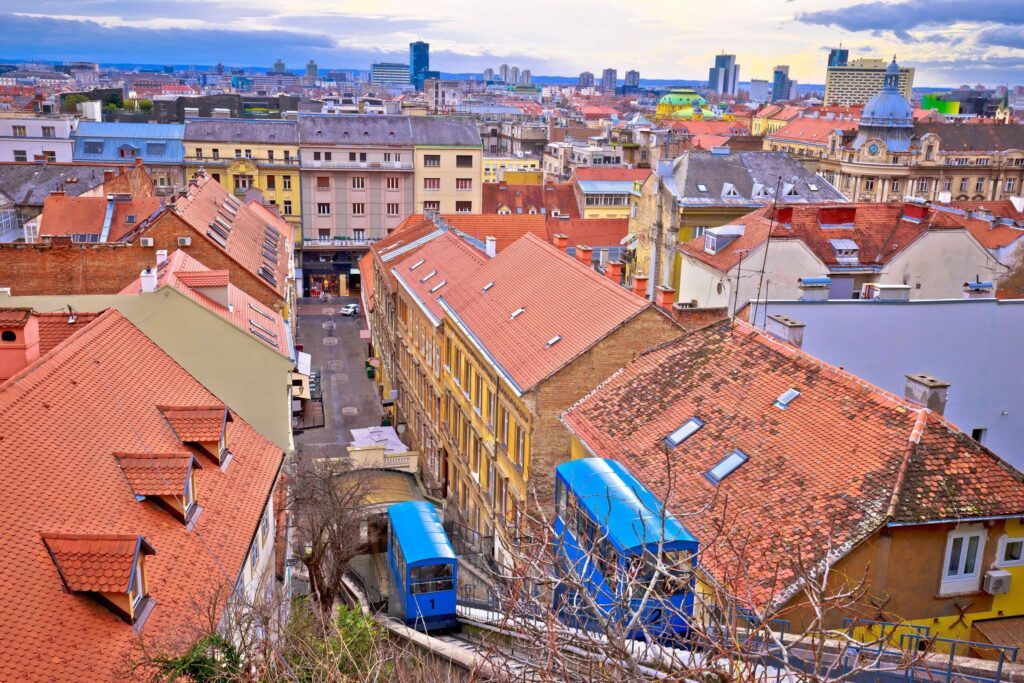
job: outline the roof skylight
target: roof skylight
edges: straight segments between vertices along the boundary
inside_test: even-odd
[[[701,192],[706,192],[709,190],[708,189],[706,185],[702,183],[698,183],[697,185],[697,189]]]
[[[485,292],[489,290],[494,286],[494,282],[490,281],[483,286],[481,290]]]
[[[665,444],[672,448],[676,447],[699,430],[705,424],[701,420],[695,417],[691,417],[678,428],[662,440]]]
[[[712,483],[717,485],[749,459],[749,458],[742,450],[736,449],[703,475]]]
[[[561,335],[556,335],[550,339],[545,345],[547,348],[551,348],[553,346],[561,340]]]
[[[799,397],[801,392],[795,389],[789,389],[777,398],[774,404],[777,407],[781,409],[786,409],[792,401]]]
[[[426,260],[421,258],[409,267],[409,271],[413,271],[414,270],[420,266],[425,262],[425,261]]]
[[[424,283],[437,274],[437,270],[433,270],[428,273],[422,278],[420,280],[421,283]]]
[[[442,281],[435,285],[430,289],[430,293],[433,293],[440,289],[440,288],[446,284],[446,280],[442,280]]]
[[[513,311],[510,315],[510,320],[514,319],[518,316],[525,312],[525,307],[521,307]]]

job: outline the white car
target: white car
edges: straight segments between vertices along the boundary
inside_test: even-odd
[[[360,311],[360,305],[353,303],[342,306],[338,311],[340,315],[347,316],[357,316]]]

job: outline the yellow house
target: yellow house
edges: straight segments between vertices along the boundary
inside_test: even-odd
[[[266,201],[275,206],[284,219],[294,228],[294,240],[301,241],[301,216],[298,133],[295,121],[268,119],[190,119],[186,121],[184,141],[186,178],[195,171],[202,167],[225,188],[241,197],[251,187],[261,191]]]
[[[416,144],[414,154],[414,214],[435,211],[442,213],[482,213],[483,153],[477,136],[476,144],[469,140],[462,142],[454,138],[451,144]],[[416,135],[425,136],[425,132],[417,131]],[[437,119],[428,118],[423,120],[433,122]],[[454,132],[463,134],[464,128]]]
[[[800,116],[800,109],[793,106],[772,105],[765,105],[753,115],[751,127],[751,136],[767,136],[774,133],[791,121]]]
[[[522,158],[510,156],[483,156],[483,182],[488,183],[504,182],[518,184],[541,184],[543,175],[540,159],[535,157],[526,157]]]
[[[640,189],[653,172],[649,169],[580,167],[575,169],[571,182],[576,195],[581,218],[629,219],[634,213],[633,207],[640,194]]]

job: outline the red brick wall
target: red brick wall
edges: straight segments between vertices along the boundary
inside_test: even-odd
[[[649,307],[541,384],[537,392],[537,419],[534,426],[531,454],[530,488],[536,491],[538,500],[548,505],[553,499],[554,467],[570,458],[570,434],[558,418],[562,413],[646,349],[681,336],[685,331],[662,311]]]

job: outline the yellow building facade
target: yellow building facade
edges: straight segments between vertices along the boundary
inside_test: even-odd
[[[482,213],[483,154],[481,146],[441,145],[416,145],[414,153],[414,213],[437,211],[441,213]]]
[[[495,156],[484,156],[483,161],[483,182],[488,183],[506,182],[517,184],[541,184],[543,175],[540,158],[526,158]]]
[[[184,145],[186,178],[202,167],[219,183],[237,196],[242,196],[251,188],[258,189],[294,229],[294,240],[301,241],[301,215],[298,134],[295,121],[285,120],[213,119],[194,119],[186,121]]]

